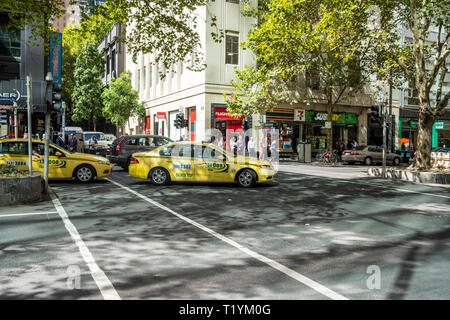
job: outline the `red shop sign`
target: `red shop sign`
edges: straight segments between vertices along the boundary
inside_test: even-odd
[[[215,108],[215,119],[222,119],[237,120],[241,120],[245,118],[243,117],[239,117],[233,116],[229,114],[226,108]]]
[[[166,113],[164,112],[157,112],[157,119],[166,119]]]

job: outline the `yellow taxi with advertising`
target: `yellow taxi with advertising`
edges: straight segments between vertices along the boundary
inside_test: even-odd
[[[243,187],[251,187],[258,183],[266,183],[272,181],[275,175],[274,169],[270,162],[259,161],[259,159],[241,156],[235,157],[216,145],[208,143],[182,142],[175,142],[163,146],[148,152],[134,153],[131,159],[129,169],[129,173],[133,178],[148,179],[153,183],[157,185],[163,185],[173,181],[212,182],[234,182]]]
[[[111,175],[112,171],[112,166],[106,158],[82,153],[74,153],[54,144],[49,143],[49,166],[48,175],[49,179],[69,179],[74,178],[80,182],[90,182],[96,178],[103,178]],[[28,170],[28,139],[6,139],[0,141],[0,165],[10,165],[18,167],[21,170]],[[44,165],[44,141],[36,140],[32,140],[32,170],[40,172],[43,177]]]

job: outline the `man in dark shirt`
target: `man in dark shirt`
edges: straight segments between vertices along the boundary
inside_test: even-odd
[[[68,147],[69,151],[75,151],[76,153],[77,149],[77,139],[74,135],[72,132],[68,140]]]

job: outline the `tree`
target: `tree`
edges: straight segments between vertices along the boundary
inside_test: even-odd
[[[87,42],[83,51],[79,53],[76,59],[74,74],[75,84],[72,95],[72,100],[74,104],[74,108],[72,118],[75,121],[88,120],[92,120],[94,131],[96,131],[96,121],[102,114],[103,105],[101,97],[103,86],[101,78],[104,72],[103,65],[103,57],[97,50],[97,46],[91,42]]]
[[[113,80],[110,84],[110,88],[106,88],[103,92],[101,96],[104,105],[103,114],[107,119],[111,119],[112,123],[117,126],[123,126],[131,116],[145,117],[145,109],[143,105],[138,102],[138,92],[132,88],[131,79],[131,72],[122,72],[120,77]]]
[[[245,46],[251,49],[258,57],[258,65],[237,72],[237,77],[232,83],[238,94],[226,99],[231,113],[263,112],[281,103],[323,103],[327,105],[327,121],[331,121],[333,112],[337,104],[349,97],[361,92],[369,79],[371,63],[373,59],[373,48],[377,45],[378,38],[367,42],[365,37],[370,31],[367,25],[369,4],[365,1],[303,0],[273,0],[268,3],[266,11],[261,13],[260,24],[250,33]],[[328,132],[328,150],[333,149],[332,140],[332,127]],[[305,81],[300,81],[299,77],[305,77]]]
[[[411,168],[418,170],[426,170],[431,167],[432,127],[436,117],[444,114],[450,98],[450,90],[445,87],[445,80],[450,64],[449,58],[450,52],[450,3],[446,0],[385,0],[374,2],[379,6],[381,16],[384,17],[382,27],[388,39],[380,49],[383,58],[379,64],[379,71],[386,79],[394,76],[402,82],[407,81],[414,86],[418,93],[419,107],[419,120],[418,143],[415,149],[416,153]],[[408,28],[412,33],[412,43],[400,43],[400,36],[399,25]]]

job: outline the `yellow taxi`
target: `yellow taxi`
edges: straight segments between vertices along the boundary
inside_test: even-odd
[[[134,153],[131,159],[129,169],[129,173],[133,178],[148,179],[153,183],[157,185],[163,185],[173,181],[212,182],[234,182],[243,187],[251,187],[258,183],[264,183],[272,181],[275,175],[274,169],[270,162],[264,162],[254,158],[239,156],[235,157],[216,145],[208,143],[182,142],[174,142],[155,149],[149,152]]]
[[[49,147],[49,167],[48,175],[49,179],[69,179],[74,178],[80,182],[90,182],[96,178],[103,178],[111,175],[112,171],[112,166],[109,161],[105,158],[88,154],[71,152],[50,142]],[[6,139],[0,141],[0,165],[10,165],[18,167],[21,170],[28,170],[28,139]],[[44,142],[39,140],[32,140],[32,147],[33,152],[32,161],[32,170],[40,172],[43,177],[44,165]]]

